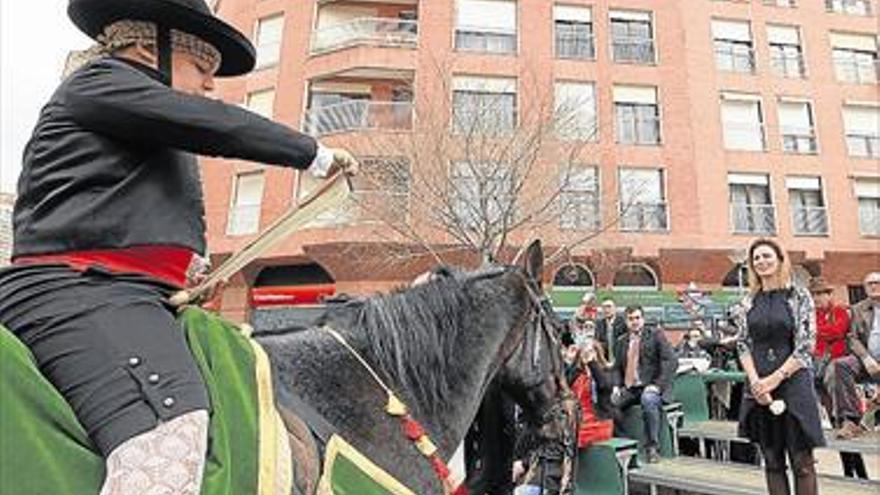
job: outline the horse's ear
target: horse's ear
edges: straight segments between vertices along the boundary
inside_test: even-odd
[[[529,277],[540,285],[543,278],[543,264],[544,266],[543,252],[540,240],[535,240],[527,247],[524,263],[525,263],[524,268]]]

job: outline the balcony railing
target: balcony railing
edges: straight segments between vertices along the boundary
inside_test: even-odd
[[[823,206],[795,206],[792,210],[792,221],[793,231],[795,235],[827,235],[828,231],[827,209]]]
[[[411,130],[413,120],[413,104],[409,102],[398,102],[354,100],[346,102],[338,103],[307,111],[304,121],[304,132],[317,136],[338,132],[343,132],[355,130]]]
[[[815,132],[814,128],[788,127],[782,127],[781,132],[783,149],[785,152],[803,154],[815,154],[817,151],[817,142],[815,136]]]
[[[655,62],[655,52],[653,39],[648,38],[615,36],[612,41],[612,53],[614,62],[622,62],[645,63],[649,64]]]
[[[620,204],[620,227],[622,231],[642,231],[655,232],[668,230],[668,219],[667,202],[646,203],[638,202],[637,203],[625,204]]]
[[[316,53],[361,44],[392,46],[416,46],[418,41],[418,21],[387,18],[380,18],[364,17],[318,29],[313,32],[311,42],[311,52]]]
[[[455,36],[455,47],[457,50],[466,51],[496,53],[509,54],[516,53],[517,45],[517,36],[515,30],[504,32],[490,32],[482,30],[484,28],[469,28],[465,26],[461,26],[456,29]]]
[[[735,203],[730,205],[731,211],[731,220],[733,232],[739,234],[774,234],[776,231],[775,218],[775,206],[770,204],[739,204]]]
[[[860,200],[859,217],[860,234],[868,236],[880,236],[880,208],[878,208],[876,204],[864,200]],[[861,203],[864,201],[868,204],[862,205]]]
[[[826,0],[825,4],[827,11],[847,14],[867,16],[871,15],[871,6],[869,0]]]
[[[243,235],[252,234],[258,232],[261,208],[261,205],[244,205],[232,206],[229,210],[226,233],[229,235]]]
[[[878,72],[880,72],[880,60],[866,61],[862,61],[847,57],[838,57],[834,58],[835,71],[838,79],[842,82],[857,84],[872,84],[878,82]]]
[[[846,136],[847,147],[850,156],[870,158],[880,158],[880,136],[876,135],[848,133]]]
[[[622,144],[638,144],[651,145],[660,143],[660,117],[646,118],[625,118],[617,117],[618,128],[617,141]]]
[[[755,69],[755,61],[754,50],[750,46],[719,43],[716,42],[715,49],[716,66],[720,70],[745,73],[754,73]]]
[[[571,59],[591,60],[595,59],[595,36],[591,33],[584,32],[583,28],[578,28],[578,26],[562,25],[557,24],[555,33],[556,53],[556,58]]]
[[[561,204],[560,221],[560,229],[569,230],[597,230],[600,225],[600,205],[594,194],[583,194],[564,192],[560,195]]]
[[[773,71],[777,76],[789,78],[803,78],[805,74],[805,66],[802,54],[793,55],[779,54],[771,54],[771,66]]]
[[[739,122],[724,122],[723,127],[725,148],[731,150],[762,151],[766,148],[765,141],[763,124],[759,123]]]

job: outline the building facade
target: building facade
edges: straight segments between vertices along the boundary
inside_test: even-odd
[[[557,113],[563,100],[574,102],[570,126],[550,140],[534,162],[552,178],[558,169],[552,141],[578,142],[575,179],[562,185],[558,199],[578,206],[538,228],[510,235],[513,246],[537,234],[549,250],[575,244],[566,257],[553,260],[546,275],[560,307],[575,304],[565,295],[590,290],[642,294],[631,299],[663,302],[688,286],[720,296],[743,285],[736,265],[751,239],[772,236],[786,248],[799,278],[823,274],[846,301],[867,271],[880,268],[880,94],[878,83],[878,5],[872,0],[674,1],[606,0],[384,0],[222,0],[216,4],[218,14],[251,35],[258,52],[258,69],[249,76],[218,83],[218,96],[318,137],[325,145],[349,147],[372,168],[417,169],[421,163],[399,162],[400,149],[375,143],[403,137],[433,125],[454,135],[460,118],[470,119],[487,108],[493,129],[512,130],[530,118],[539,101],[551,101]],[[428,256],[400,259],[388,253],[407,240],[352,216],[300,231],[229,283],[219,304],[225,315],[242,320],[252,314],[256,294],[282,301],[278,294],[367,293],[402,284],[433,264]],[[217,263],[239,248],[315,186],[312,178],[288,169],[238,161],[204,159],[202,165],[211,256]],[[431,211],[414,200],[412,183],[390,180],[367,190],[382,207],[417,219]],[[425,227],[421,233],[432,245],[454,246],[455,235]],[[449,156],[450,184],[459,184],[455,156]],[[458,261],[476,261],[462,254]]]

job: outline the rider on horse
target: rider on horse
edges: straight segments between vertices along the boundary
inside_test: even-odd
[[[242,75],[255,66],[254,47],[238,30],[214,17],[203,0],[70,0],[68,13],[75,24],[99,43],[90,51],[94,58],[65,79],[43,109],[25,152],[14,213],[13,266],[0,273],[0,322],[29,347],[43,373],[67,400],[108,465],[101,494],[148,493],[173,479],[175,493],[198,494],[206,449],[209,405],[204,385],[167,297],[192,282],[192,269],[206,253],[204,211],[196,154],[234,158],[305,169],[323,177],[337,170],[355,174],[358,164],[346,150],[324,148],[312,138],[243,109],[203,96],[213,89],[213,77]],[[176,465],[154,463],[156,456],[172,457]],[[157,464],[167,471],[154,473]]]

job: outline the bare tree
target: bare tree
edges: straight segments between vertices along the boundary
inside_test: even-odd
[[[412,128],[406,132],[365,132],[366,144],[356,149],[363,160],[362,174],[356,179],[359,221],[375,221],[378,236],[406,248],[388,256],[411,257],[414,252],[431,254],[437,262],[443,262],[447,253],[465,250],[477,254],[484,261],[496,259],[511,246],[511,237],[535,237],[553,228],[569,248],[582,245],[618,224],[630,205],[622,205],[602,215],[597,171],[598,159],[586,155],[586,145],[598,139],[595,85],[574,83],[555,86],[552,79],[542,80],[532,71],[523,71],[518,79],[453,76],[449,65],[436,64],[431,82],[437,86],[423,92],[413,101]],[[372,116],[368,119],[394,119],[394,115]]]

